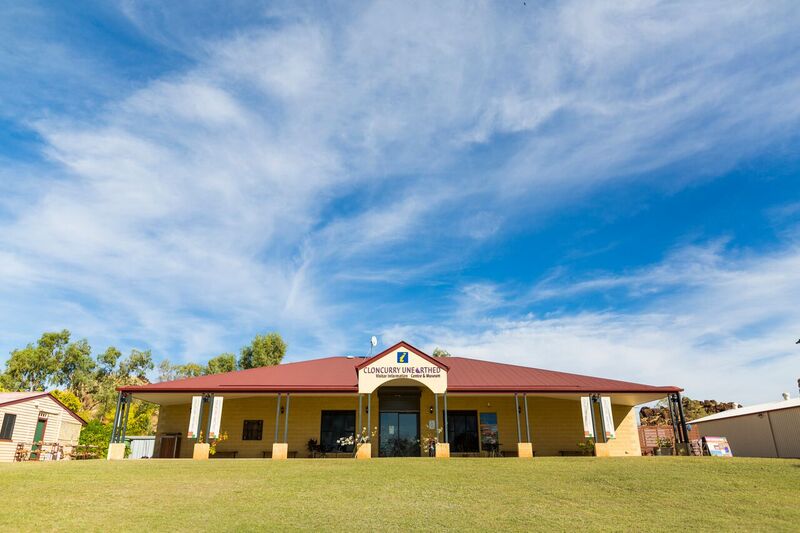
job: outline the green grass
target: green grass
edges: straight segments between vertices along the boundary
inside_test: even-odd
[[[608,458],[466,459],[292,460],[277,463],[269,460],[151,460],[116,462],[102,461],[0,464],[0,531],[66,530],[71,531],[147,530],[340,530],[359,531],[420,529],[515,530],[613,530],[658,531],[683,530],[797,530],[800,523],[800,461],[760,459],[668,458]]]

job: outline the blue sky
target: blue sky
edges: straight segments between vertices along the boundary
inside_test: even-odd
[[[0,359],[46,330],[68,328],[95,347],[151,348],[158,359],[201,362],[223,351],[236,351],[256,333],[279,330],[290,344],[287,360],[366,352],[372,333],[386,346],[402,338],[428,350],[438,345],[460,355],[658,384],[681,384],[690,396],[748,403],[778,399],[800,376],[800,202],[800,16],[792,2],[576,2],[366,3],[128,2],[16,3],[0,17]]]

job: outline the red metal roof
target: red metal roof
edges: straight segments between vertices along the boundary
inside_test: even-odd
[[[231,392],[267,391],[292,392],[339,391],[348,392],[357,391],[358,387],[355,365],[362,361],[363,358],[329,357],[307,361],[281,364],[276,366],[264,367],[139,386],[123,386],[116,389],[122,391],[174,392],[219,392],[224,390]]]
[[[118,390],[132,392],[333,392],[358,392],[357,368],[365,362],[365,358],[337,357],[319,359],[278,365],[140,386],[119,387]],[[449,356],[446,360],[448,369],[448,392],[558,392],[562,393],[577,392],[585,393],[618,392],[664,393],[682,391],[676,386],[655,386],[480,360]]]

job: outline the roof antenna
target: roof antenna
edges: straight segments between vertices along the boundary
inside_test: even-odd
[[[373,349],[377,346],[378,341],[377,337],[373,335],[370,340],[370,348],[368,358],[372,356]]]

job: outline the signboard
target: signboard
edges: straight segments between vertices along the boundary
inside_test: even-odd
[[[581,397],[581,404],[583,421],[584,431],[584,438],[594,438],[594,430],[592,422],[592,411],[593,407],[590,397]]]
[[[219,433],[221,418],[223,403],[223,397],[214,395],[212,407],[212,415],[208,439],[216,439]]]
[[[499,445],[499,441],[497,419],[497,414],[493,412],[482,412],[480,415],[480,428],[481,442],[483,447],[490,450]]]
[[[719,437],[707,436],[703,438],[706,447],[710,456],[725,457],[733,457],[732,451],[726,437]]]
[[[202,408],[202,396],[194,396],[192,399],[189,424],[189,428],[187,432],[187,438],[191,439],[193,438],[197,438]]]
[[[615,439],[615,428],[612,411],[611,398],[605,396],[600,398],[601,404],[601,415],[603,418],[603,422],[605,433],[605,440]]]
[[[385,354],[358,371],[358,377],[359,393],[363,394],[372,392],[385,383],[395,380],[412,380],[424,385],[436,394],[444,393],[447,389],[447,370],[420,356],[406,347],[402,345],[396,349]]]

